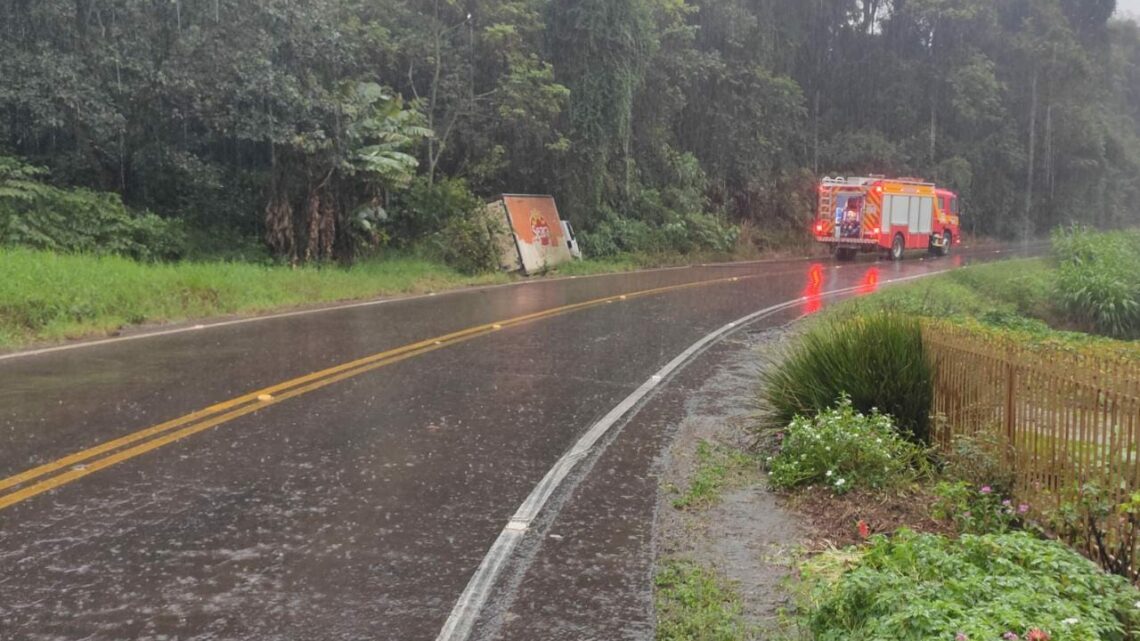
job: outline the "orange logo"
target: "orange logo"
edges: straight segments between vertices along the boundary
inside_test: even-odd
[[[530,217],[531,229],[535,237],[538,238],[543,246],[551,246],[551,231],[544,217],[538,211],[533,211]]]

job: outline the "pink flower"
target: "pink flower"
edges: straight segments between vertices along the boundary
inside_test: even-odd
[[[1007,499],[1002,501],[1002,505],[1006,507],[1010,507],[1012,504],[1011,500]]]
[[[964,633],[962,632],[958,632],[955,637],[955,641],[969,641],[969,640],[968,636]]]
[[[1026,641],[1050,641],[1051,639],[1050,635],[1046,632],[1037,628],[1035,628],[1028,631],[1026,637]]]
[[[1001,637],[1006,641],[1019,641],[1019,636],[1015,633],[1011,631],[1006,633]]]
[[[1018,510],[1019,514],[1027,514],[1030,508],[1031,507],[1027,504],[1021,504]]]
[[[986,485],[981,487],[980,491],[982,495],[987,495],[991,494],[993,490],[990,486]]]

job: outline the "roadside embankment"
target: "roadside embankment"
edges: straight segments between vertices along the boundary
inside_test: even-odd
[[[428,258],[400,256],[364,261],[349,267],[331,265],[301,267],[235,262],[141,262],[118,256],[71,255],[20,248],[4,248],[0,253],[0,350],[112,335],[132,326],[163,324],[240,314],[259,314],[313,305],[435,292],[468,287],[502,284],[521,280],[518,276],[502,273],[466,275]],[[632,255],[615,259],[578,261],[550,271],[545,277],[583,276],[728,259],[732,256]]]

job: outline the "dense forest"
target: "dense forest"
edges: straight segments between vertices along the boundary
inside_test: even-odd
[[[1140,33],[1135,23],[1115,20],[1113,0],[203,0],[0,0],[0,240],[46,247],[91,249],[115,242],[141,258],[269,253],[292,262],[339,260],[477,235],[471,212],[497,193],[550,193],[581,230],[586,252],[725,250],[743,242],[761,249],[806,236],[818,176],[871,173],[927,177],[962,192],[967,231],[1013,238],[1077,221],[1108,228],[1137,224],[1140,199]]]

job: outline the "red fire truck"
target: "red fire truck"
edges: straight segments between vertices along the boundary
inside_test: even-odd
[[[960,243],[958,195],[928,182],[912,178],[889,179],[882,176],[866,177],[824,178],[819,187],[819,203],[814,229],[816,240],[829,245],[837,258],[848,259],[860,252],[879,252],[899,261],[906,250],[923,249],[941,255],[948,255],[953,245]]]

